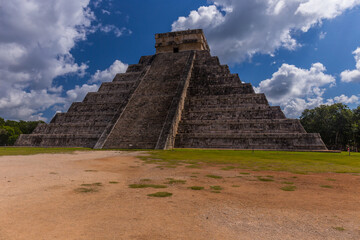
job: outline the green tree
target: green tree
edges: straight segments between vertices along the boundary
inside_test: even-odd
[[[300,118],[302,124],[307,132],[311,132],[313,133],[318,132],[329,149],[346,149],[347,144],[352,144],[354,127],[352,123],[353,123],[353,112],[346,105],[339,103],[328,106],[325,105],[309,110],[308,109],[303,112]]]

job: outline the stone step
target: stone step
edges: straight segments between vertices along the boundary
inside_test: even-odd
[[[85,103],[102,103],[111,102],[116,103],[114,102],[121,103],[127,99],[129,96],[130,98],[130,92],[128,91],[126,92],[119,93],[117,92],[95,92],[91,92],[87,94],[83,101]]]
[[[84,112],[105,112],[109,113],[114,112],[114,113],[118,110],[119,106],[119,103],[115,102],[96,103],[78,102],[74,102],[70,107],[68,110],[68,113],[75,112],[79,112],[77,113]]]
[[[288,132],[307,133],[297,119],[272,119],[246,120],[240,119],[238,120],[225,121],[213,120],[185,120],[181,121],[178,129],[178,133],[193,133],[197,132],[216,133],[248,133],[261,133],[265,132],[270,133],[283,133]]]
[[[239,111],[234,110],[236,109],[228,110],[224,110],[218,109],[220,110],[206,111],[199,111],[194,112],[188,111],[184,111],[182,119],[187,120],[219,120],[242,119],[285,119],[285,116],[279,107],[270,107],[266,109],[254,109]]]
[[[92,148],[96,143],[99,136],[98,134],[21,134],[17,142],[21,142],[21,146],[54,147],[59,147],[57,146],[66,147],[83,147]]]
[[[245,83],[243,84],[239,84],[234,86],[222,85],[221,84],[215,85],[202,86],[192,87],[194,86],[189,87],[189,93],[191,96],[204,95],[219,95],[240,94],[251,94],[255,93],[251,84]]]
[[[96,123],[95,124],[91,123],[62,123],[58,124],[54,123],[46,124],[39,124],[37,128],[32,132],[35,134],[87,134],[102,134],[102,133],[107,125],[107,123],[101,123]]]
[[[239,74],[227,74],[226,76],[220,77],[211,76],[198,79],[195,80],[190,83],[190,86],[209,85],[214,84],[212,85],[221,84],[228,84],[231,86],[234,84],[240,84],[242,83],[238,75]]]
[[[133,65],[129,65],[127,69],[126,73],[141,73],[144,68],[144,65],[140,64],[131,64]]]
[[[208,103],[190,104],[188,101],[185,106],[188,111],[200,111],[201,109],[205,109],[211,111],[212,111],[215,109],[223,109],[230,110],[234,108],[241,109],[264,109],[269,107],[269,105],[264,103],[260,104],[249,103],[233,105],[221,104],[206,104]]]
[[[101,92],[106,93],[115,91],[120,92],[124,92],[124,93],[129,91],[136,86],[136,81],[122,81],[120,82],[103,82],[98,91],[99,92]]]
[[[104,112],[99,113],[91,112],[83,112],[81,113],[57,113],[53,119],[52,118],[51,123],[71,123],[69,122],[75,123],[79,123],[84,122],[89,124],[92,123],[107,123],[111,121],[114,115],[113,111],[112,113]]]
[[[136,81],[141,74],[142,73],[136,72],[130,72],[128,73],[122,73],[116,74],[115,79],[114,77],[113,82],[131,81]]]
[[[175,147],[180,148],[206,148],[251,149],[271,149],[294,150],[327,150],[321,139],[319,134],[297,133],[264,133],[228,134],[204,134],[198,133],[196,134],[179,134],[176,136]]]
[[[194,96],[188,96],[186,103],[189,105],[222,105],[235,106],[245,104],[268,104],[268,102],[264,94],[231,94],[227,95],[216,95]]]

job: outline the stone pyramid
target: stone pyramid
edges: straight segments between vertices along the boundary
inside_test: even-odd
[[[31,135],[21,135],[16,144],[22,146],[49,146],[103,148],[112,149],[116,148],[157,149],[186,148],[216,148],[249,149],[306,150],[327,150],[319,134],[307,133],[297,119],[287,119],[279,107],[270,106],[264,94],[256,94],[250,83],[242,83],[238,75],[230,73],[228,66],[220,64],[218,57],[212,57],[205,37],[201,29],[160,34],[156,34],[156,54],[151,56],[142,56],[138,64],[130,65],[125,73],[117,74],[112,82],[104,82],[97,92],[89,92],[83,101],[73,103],[67,113],[57,113],[49,124],[40,124]]]

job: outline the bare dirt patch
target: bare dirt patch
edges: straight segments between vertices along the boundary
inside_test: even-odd
[[[360,190],[360,176],[349,174],[310,174],[306,175],[283,172],[255,171],[236,169],[221,170],[220,166],[202,166],[196,169],[179,166],[175,168],[158,168],[156,164],[145,164],[135,156],[140,153],[130,152],[101,151],[97,152],[78,152],[74,154],[45,154],[29,156],[12,156],[0,157],[0,240],[19,239],[202,239],[360,239],[360,206],[359,202]],[[167,185],[165,189],[145,188],[129,188],[130,184]],[[151,197],[156,192],[169,192],[172,196],[160,197]],[[205,187],[200,191],[190,190],[191,186]],[[281,190],[290,186],[295,186],[293,191]],[[94,190],[80,192],[81,188]],[[206,177],[210,175],[222,177],[218,178]]]

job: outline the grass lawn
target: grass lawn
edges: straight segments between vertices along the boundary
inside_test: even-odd
[[[19,155],[29,155],[47,153],[51,154],[60,153],[71,153],[75,151],[88,151],[93,149],[85,148],[48,148],[28,147],[0,147],[0,156]]]
[[[233,166],[240,169],[258,170],[285,171],[296,173],[319,172],[355,173],[360,173],[360,153],[352,153],[349,157],[347,152],[339,153],[313,152],[296,152],[274,151],[251,151],[219,150],[187,149],[174,149],[176,150],[156,151],[150,151],[148,157],[141,157],[146,163],[156,163],[164,166],[169,165],[186,164],[195,165],[201,167],[201,164],[226,165]]]

